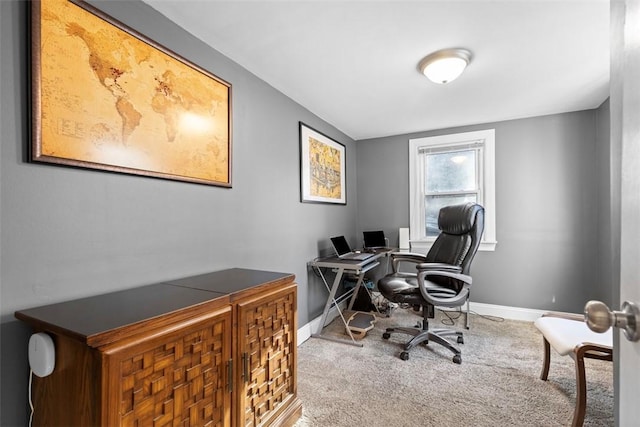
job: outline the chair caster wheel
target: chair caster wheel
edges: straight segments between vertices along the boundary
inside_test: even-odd
[[[464,340],[462,336],[458,336],[457,339],[457,343],[460,344],[464,344]]]
[[[461,364],[461,355],[457,354],[453,356],[453,362],[457,364]]]
[[[382,336],[383,339],[389,339],[391,335],[389,332],[384,332]]]
[[[405,361],[409,359],[409,353],[405,351],[402,351],[400,355],[400,359]]]

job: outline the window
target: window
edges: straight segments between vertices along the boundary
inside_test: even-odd
[[[485,207],[485,229],[479,250],[495,250],[495,130],[480,131],[414,139],[409,140],[410,153],[409,157],[410,187],[410,239],[412,248],[428,250],[439,232],[437,221],[439,210],[445,206],[469,202],[477,202]]]

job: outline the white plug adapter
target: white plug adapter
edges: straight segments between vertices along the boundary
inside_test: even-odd
[[[55,365],[55,347],[52,338],[46,333],[41,332],[31,335],[29,342],[29,349],[28,354],[29,364],[33,373],[39,377],[43,377],[47,376],[53,372]]]

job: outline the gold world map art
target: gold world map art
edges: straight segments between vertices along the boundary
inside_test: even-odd
[[[64,0],[45,0],[40,3],[38,68],[40,99],[39,160],[58,159],[80,162],[80,166],[125,168],[124,172],[148,174],[169,178],[230,186],[230,85],[203,70],[173,56],[75,4]]]

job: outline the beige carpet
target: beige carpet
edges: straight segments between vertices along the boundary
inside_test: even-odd
[[[361,340],[363,348],[312,338],[300,345],[298,355],[298,393],[303,405],[303,415],[295,427],[321,426],[568,426],[571,422],[575,401],[575,376],[573,360],[553,352],[548,382],[539,380],[542,360],[542,338],[531,322],[491,319],[471,315],[471,329],[465,332],[461,365],[453,364],[450,351],[436,345],[420,346],[410,351],[410,360],[402,361],[398,356],[408,335],[395,334],[388,340],[381,339],[384,328],[399,325],[413,326],[420,317],[409,310],[395,309],[390,318],[379,318],[375,327]],[[611,362],[587,360],[587,411],[584,426],[613,426],[613,367]],[[323,330],[325,334],[343,335],[344,329],[339,318]],[[441,313],[430,325],[441,328]],[[455,327],[463,330],[463,315]]]

